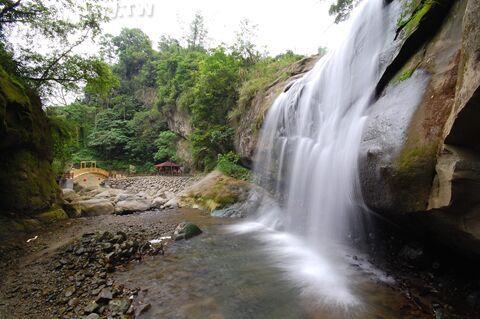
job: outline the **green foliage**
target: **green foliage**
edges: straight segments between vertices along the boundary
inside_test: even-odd
[[[229,152],[218,156],[218,160],[217,164],[216,169],[227,175],[237,179],[244,180],[248,180],[250,177],[250,171],[242,166],[239,165],[239,156],[233,152]]]
[[[218,49],[209,55],[201,62],[194,88],[194,93],[195,99],[193,104],[190,109],[192,116],[192,120],[194,128],[209,128],[211,124],[224,125],[227,123],[227,114],[236,105],[236,88],[238,81],[238,74],[239,66],[238,61],[231,56],[226,54],[222,49]]]
[[[122,119],[117,112],[111,109],[106,109],[96,113],[95,127],[89,137],[89,142],[88,146],[95,150],[105,158],[108,159],[115,158],[117,154],[122,153],[129,139],[128,136],[130,132],[127,124],[128,124],[127,120]]]
[[[65,118],[56,116],[50,116],[49,121],[51,130],[51,134],[53,139],[54,145],[54,157],[52,166],[55,176],[62,175],[67,168],[71,161],[72,157],[72,148],[75,142],[75,133],[74,126],[68,121]]]
[[[97,76],[92,78],[87,78],[87,83],[84,91],[88,94],[97,94],[102,98],[106,98],[112,89],[117,88],[120,84],[118,77],[114,75],[110,67],[104,62],[100,60],[98,60],[94,62],[93,61],[92,66],[95,70]]]
[[[397,22],[397,27],[401,30],[403,29],[405,33],[405,37],[407,37],[413,32],[420,22],[425,14],[429,11],[434,2],[433,0],[412,0],[408,2],[405,2],[402,8],[402,12]]]
[[[195,129],[190,138],[195,168],[196,167],[208,171],[214,169],[216,165],[218,156],[220,154],[226,153],[233,150],[233,143],[234,129],[227,125],[222,126],[220,125],[205,129]]]
[[[320,46],[317,51],[317,54],[321,57],[322,57],[327,54],[328,50],[327,47],[321,46]]]
[[[402,81],[406,80],[412,76],[415,70],[416,69],[410,69],[412,70],[408,70],[402,73],[397,79],[397,81],[401,82]]]
[[[193,90],[199,70],[201,61],[206,58],[206,52],[200,51],[192,51],[179,47],[177,43],[164,43],[159,44],[162,48],[157,68],[157,84],[158,88],[157,97],[157,102],[160,109],[174,106],[178,104],[184,110],[188,110],[193,102],[192,100]]]
[[[177,161],[178,159],[176,153],[176,142],[178,138],[176,134],[170,131],[165,131],[160,133],[158,139],[156,139],[155,144],[158,149],[154,157],[156,161],[161,162],[168,161],[166,160]]]
[[[108,12],[103,1],[97,0],[76,1],[66,0],[51,1],[47,0],[39,0],[21,1],[5,0],[0,3],[0,37],[4,51],[8,48],[7,54],[15,58],[14,67],[10,66],[9,71],[13,71],[31,86],[46,95],[51,94],[58,86],[71,90],[78,89],[81,82],[94,79],[102,74],[97,74],[98,68],[98,59],[75,54],[74,49],[89,39],[95,39],[101,32],[100,23],[108,20]],[[39,50],[38,46],[32,45],[31,38],[40,43],[46,43],[46,50]],[[29,39],[24,41],[20,39]]]
[[[190,25],[190,33],[187,35],[186,39],[189,49],[194,50],[200,50],[205,48],[205,43],[207,36],[208,32],[205,26],[204,18],[198,11],[195,16]]]
[[[141,72],[143,67],[151,58],[153,54],[152,43],[148,36],[140,29],[128,29],[124,28],[119,35],[114,37],[111,39],[112,49],[114,53],[118,58],[119,62],[116,66],[116,70],[119,76],[128,81],[131,80]]]
[[[297,55],[290,51],[287,52],[274,58],[266,58],[259,61],[244,71],[244,80],[239,90],[238,109],[233,110],[235,113],[230,113],[230,118],[234,120],[236,117],[244,111],[249,103],[258,92],[263,91],[276,80],[283,80],[288,78],[289,74],[285,68],[304,57],[302,55]]]
[[[360,0],[337,0],[337,2],[331,5],[329,9],[329,14],[335,16],[335,23],[339,23],[345,20],[349,17],[351,12],[356,5],[357,5]]]
[[[231,49],[232,49],[232,54],[242,60],[246,66],[253,65],[261,59],[261,54],[257,48],[254,42],[256,37],[256,33],[258,26],[252,23],[247,19],[243,19],[240,23],[239,29],[236,33],[236,37],[235,42]]]

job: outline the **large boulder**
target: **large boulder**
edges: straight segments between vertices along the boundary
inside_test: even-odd
[[[246,181],[236,179],[228,176],[218,171],[213,171],[205,177],[185,190],[175,199],[170,200],[165,206],[172,204],[176,204],[181,207],[187,207],[199,209],[212,213],[217,210],[226,208],[240,202],[245,202],[248,198],[253,186],[252,184]]]
[[[176,228],[172,236],[175,241],[186,239],[186,240],[201,234],[202,232],[200,228],[196,225],[191,223],[185,222],[181,222]]]
[[[112,199],[116,197],[125,193],[125,191],[118,189],[108,188],[110,189],[99,189],[99,191],[102,190],[104,190],[94,196],[94,198],[97,198],[102,199],[100,198],[108,199]]]
[[[390,5],[394,17],[402,15],[409,21],[416,24],[409,27],[398,27],[396,19],[391,19],[389,29],[394,30],[394,40],[383,52],[384,59],[383,74],[377,87],[378,100],[368,109],[369,115],[362,138],[360,160],[360,179],[365,202],[369,208],[405,225],[455,248],[480,255],[480,202],[478,185],[480,178],[480,125],[480,53],[480,2],[473,0],[440,3],[420,2],[425,8],[423,17],[409,19],[408,14],[415,16],[419,11],[408,13],[402,12],[402,1],[393,1]]]
[[[138,198],[131,200],[126,200],[117,202],[115,206],[115,213],[119,214],[123,214],[140,211],[144,211],[149,210],[152,206],[152,201],[148,199]]]
[[[92,216],[107,215],[115,213],[115,208],[112,202],[108,200],[104,199],[97,199],[92,199],[80,201],[78,203],[80,206],[82,213],[82,215],[87,216]]]

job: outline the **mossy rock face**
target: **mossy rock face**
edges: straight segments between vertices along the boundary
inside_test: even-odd
[[[11,77],[0,66],[0,215],[15,213],[30,215],[47,210],[60,200],[60,192],[51,165],[53,158],[53,142],[50,123],[42,108],[41,100],[33,93],[25,89],[20,82]]]
[[[50,223],[61,220],[68,219],[68,216],[64,210],[60,208],[56,208],[58,209],[53,209],[53,210],[42,213],[35,216],[40,222],[45,223]]]
[[[221,209],[246,200],[252,187],[250,183],[242,180],[238,180],[225,175],[218,171],[214,171],[185,191],[183,195],[180,197],[179,204],[183,207],[189,207],[204,210],[210,213],[216,210]]]

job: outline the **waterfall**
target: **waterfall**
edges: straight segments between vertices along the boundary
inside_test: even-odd
[[[380,77],[381,53],[386,41],[386,17],[383,0],[364,0],[351,18],[349,29],[341,45],[334,51],[319,60],[313,69],[287,88],[276,100],[268,112],[261,135],[255,162],[256,182],[275,196],[277,205],[264,205],[255,221],[243,225],[243,230],[264,227],[270,231],[263,231],[260,237],[268,246],[267,251],[273,255],[290,276],[305,288],[311,288],[324,302],[338,304],[358,304],[358,299],[351,292],[344,257],[351,242],[359,239],[364,228],[362,214],[363,203],[359,184],[358,169],[358,155],[362,132],[366,119],[366,109],[373,103],[376,84]]]

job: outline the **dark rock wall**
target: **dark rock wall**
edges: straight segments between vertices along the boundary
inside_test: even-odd
[[[49,121],[42,109],[41,101],[36,95],[28,91],[19,83],[12,78],[0,67],[0,215],[13,215],[24,214],[28,215],[48,209],[58,201],[60,194],[51,167],[53,156],[53,143]]]

